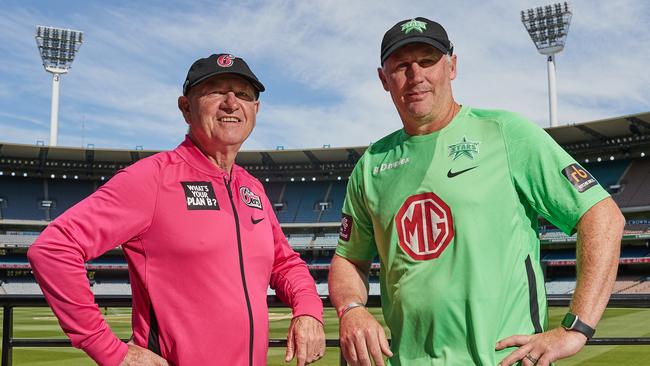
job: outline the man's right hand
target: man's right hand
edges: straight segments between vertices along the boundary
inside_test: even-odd
[[[147,349],[141,347],[130,341],[128,344],[128,350],[125,358],[119,366],[169,366],[167,361],[156,354]]]
[[[340,334],[341,349],[346,360],[351,366],[371,366],[373,359],[376,366],[385,366],[383,355],[390,357],[393,355],[390,349],[384,329],[376,319],[369,313],[365,307],[357,307],[346,312],[340,320],[340,326],[339,330]]]

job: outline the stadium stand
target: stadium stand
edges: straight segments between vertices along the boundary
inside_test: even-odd
[[[131,295],[131,288],[129,282],[117,281],[95,281],[92,287],[93,293],[97,295]]]
[[[42,294],[40,288],[36,282],[32,279],[13,279],[9,281],[3,281],[2,287],[6,294]]]
[[[571,294],[575,289],[576,283],[575,278],[571,279],[567,279],[548,281],[545,284],[547,294]]]
[[[629,171],[625,174],[621,180],[621,189],[619,194],[615,196],[616,202],[622,207],[646,206],[650,206],[650,160],[646,159],[636,160],[632,162]]]
[[[0,143],[0,289],[0,293],[40,293],[34,281],[24,254],[35,238],[33,232],[42,230],[47,223],[92,192],[120,169],[157,152],[136,150],[64,148]],[[243,151],[238,154],[237,162],[262,182],[290,244],[307,262],[321,295],[328,295],[327,272],[338,241],[338,230],[348,177],[366,147],[264,151]],[[622,293],[650,292],[650,282],[647,276],[650,260],[650,156],[650,117],[649,112],[586,123],[574,123],[547,129],[548,133],[585,167],[612,194],[628,218],[624,236],[619,277],[615,290]],[[575,290],[575,235],[568,236],[550,224],[540,219],[541,260],[547,276],[547,293],[568,294]],[[126,263],[119,248],[87,264],[91,286],[95,294],[130,293]],[[371,266],[370,294],[379,294],[378,261],[374,260]]]
[[[645,280],[640,282],[632,287],[628,288],[621,292],[622,293],[638,294],[643,293],[650,293],[650,280],[646,278]]]
[[[338,243],[339,233],[326,233],[322,235],[317,235],[314,239],[313,244],[314,248],[332,249],[336,248]]]
[[[0,198],[3,198],[2,218],[20,219],[29,220],[46,220],[45,210],[40,208],[41,201],[44,200],[44,183],[43,179],[28,178],[20,177],[12,177],[0,176]]]
[[[49,198],[55,202],[56,202],[56,206],[50,210],[52,219],[53,219],[89,195],[94,191],[93,183],[89,181],[75,181],[53,180],[48,180]]]
[[[583,165],[598,181],[602,186],[611,192],[613,187],[619,185],[621,177],[622,177],[626,170],[630,165],[630,159],[625,159],[626,160],[608,161],[597,163],[586,163]]]
[[[29,247],[37,237],[34,235],[20,235],[0,234],[0,247]]]
[[[313,238],[313,234],[293,234],[288,237],[288,241],[291,246],[296,249],[304,249],[312,245]]]
[[[326,210],[322,212],[322,214],[317,222],[340,222],[341,218],[341,213],[345,196],[346,182],[341,181],[331,182],[331,188],[329,194],[326,198],[327,201],[331,203],[330,207]]]
[[[297,204],[298,206],[296,214],[292,222],[299,223],[313,223],[317,221],[321,211],[319,204],[320,202],[324,202],[329,183],[323,182],[302,182],[295,185],[291,183],[287,185],[292,189],[300,189],[300,198]]]

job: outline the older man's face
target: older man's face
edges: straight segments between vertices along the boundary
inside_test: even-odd
[[[245,79],[236,75],[218,75],[196,85],[189,92],[185,101],[179,100],[179,105],[190,128],[190,134],[196,143],[202,148],[206,149],[231,147],[238,150],[241,145],[248,137],[254,128],[259,107],[259,101],[256,100],[254,87]]]

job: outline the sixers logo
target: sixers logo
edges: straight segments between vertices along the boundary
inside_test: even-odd
[[[220,55],[217,59],[217,64],[221,67],[229,67],[233,65],[235,56],[234,56],[230,54],[223,54],[225,55]]]
[[[252,192],[248,187],[242,186],[240,189],[240,195],[242,199],[242,200],[247,206],[255,208],[262,210],[262,203],[259,196]]]
[[[399,210],[395,218],[400,248],[415,260],[426,260],[438,258],[450,242],[454,236],[453,221],[450,208],[436,194],[429,192],[409,196]]]

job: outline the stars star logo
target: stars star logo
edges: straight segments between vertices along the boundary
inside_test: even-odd
[[[465,135],[459,143],[450,145],[448,147],[449,151],[449,155],[453,161],[462,156],[465,156],[473,160],[474,158],[479,152],[478,146],[481,142],[476,142],[468,141]]]
[[[415,19],[413,19],[401,25],[401,29],[404,34],[407,34],[412,31],[416,31],[422,33],[425,29],[426,31],[426,23]]]

